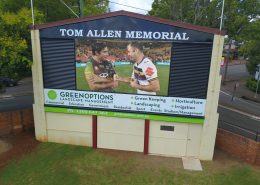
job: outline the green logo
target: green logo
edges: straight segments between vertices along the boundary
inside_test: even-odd
[[[48,98],[52,100],[55,100],[57,98],[57,94],[54,90],[50,90],[48,93]]]

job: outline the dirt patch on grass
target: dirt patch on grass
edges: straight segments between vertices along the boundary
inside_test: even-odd
[[[35,149],[39,142],[35,140],[34,131],[28,131],[17,134],[12,134],[4,136],[1,136],[0,139],[10,146],[7,147],[9,147],[8,150],[0,154],[0,170],[5,166],[12,160],[17,160],[21,158],[23,156],[29,153]]]

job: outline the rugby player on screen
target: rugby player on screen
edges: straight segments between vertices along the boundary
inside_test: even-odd
[[[87,65],[84,72],[86,80],[89,86],[90,90],[106,92],[113,92],[113,88],[117,87],[118,86],[118,82],[114,80],[114,75],[116,75],[116,73],[111,63],[112,62],[107,61],[107,57],[109,56],[108,49],[107,45],[105,43],[101,42],[102,43],[97,43],[93,44],[92,49],[93,56],[88,60]]]
[[[156,92],[160,91],[160,85],[157,73],[157,69],[155,65],[153,64],[151,60],[146,57],[145,56],[143,52],[143,48],[141,44],[137,42],[131,42],[131,43],[127,45],[127,48],[128,56],[130,56],[130,59],[134,61],[132,76],[129,78],[116,76],[116,80],[119,81],[125,82],[129,82],[131,87],[137,89],[137,94],[141,94],[156,95]]]

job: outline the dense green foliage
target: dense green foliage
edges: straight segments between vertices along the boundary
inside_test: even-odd
[[[244,30],[243,30],[242,34],[244,34],[243,39],[244,37],[244,44],[241,49],[241,52],[245,53],[245,55],[249,58],[249,62],[247,64],[247,68],[249,72],[249,73],[253,75],[255,73],[256,67],[259,63],[260,65],[260,20],[258,20],[253,22]]]
[[[222,0],[212,0],[210,3],[210,0],[181,0],[183,1],[175,0],[154,0],[152,6],[152,10],[148,13],[151,15],[174,20],[175,21],[181,21],[194,24],[216,28],[219,28],[220,24],[220,19],[222,7]],[[250,20],[257,17],[260,13],[260,4],[259,0],[225,0],[224,18],[223,29],[227,31],[227,33],[231,38],[235,39],[238,32],[245,27],[250,24]]]
[[[51,22],[66,19],[72,18],[76,18],[76,15],[72,12],[59,0],[38,0],[36,1],[34,0],[34,8],[38,10],[43,13],[44,17],[44,22]],[[84,15],[86,16],[90,15],[94,15],[106,12],[108,9],[108,0],[83,0]],[[29,0],[1,0],[0,5],[0,9],[4,10],[6,12],[11,12],[15,13],[18,10],[25,7],[29,9],[31,5]],[[79,15],[79,13],[78,0],[63,0],[75,13]],[[38,23],[40,22],[35,22]]]
[[[243,164],[234,160],[221,157],[209,162],[202,161],[203,171],[189,171],[184,169],[180,158],[164,158],[157,156],[145,156],[140,153],[123,152],[107,150],[94,150],[87,147],[59,144],[47,143],[43,143],[38,145],[37,149],[32,153],[26,156],[21,160],[17,161],[13,160],[10,164],[0,171],[0,185],[7,185],[82,185],[113,185],[117,184],[130,185],[144,185],[148,184],[173,185],[183,185],[187,184],[192,185],[253,185],[260,184],[259,168]]]
[[[0,10],[0,31],[1,35],[0,40],[0,76],[6,76],[11,77],[16,79],[29,73],[30,69],[32,55],[31,52],[31,47],[29,26],[31,25],[31,11],[26,8],[21,8],[16,14],[11,12],[4,12]],[[36,11],[35,13],[37,21],[41,21],[43,16],[40,12]]]
[[[20,78],[31,73],[30,69],[32,62],[32,56],[30,34],[30,26],[32,22],[30,6],[31,6],[30,1],[26,0],[1,0],[0,3],[0,70],[0,76],[5,76],[10,77],[16,79]],[[67,7],[58,0],[36,0],[34,5],[35,23],[38,24],[46,22],[56,21],[76,17]],[[84,0],[84,15],[93,15],[106,12],[108,9],[108,0]],[[67,5],[71,7],[76,14],[79,14],[78,0],[63,0]]]
[[[253,79],[255,78],[251,78],[246,81],[246,85],[251,91],[256,92],[257,84],[257,80]],[[258,94],[260,91],[260,86],[258,89]]]
[[[151,15],[160,17],[174,20],[175,21],[181,21],[196,24],[202,25],[206,24],[205,19],[208,12],[208,9],[211,3],[207,0],[208,1],[202,0],[181,0],[183,1],[175,0],[154,0],[153,4],[152,5],[152,10],[148,13]]]

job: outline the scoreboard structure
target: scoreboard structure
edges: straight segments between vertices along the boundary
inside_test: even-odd
[[[211,160],[213,156],[218,120],[217,110],[221,78],[219,73],[224,39],[223,33],[216,29],[147,16],[124,11],[118,11],[100,15],[67,20],[34,26],[31,31],[33,54],[33,64],[34,106],[33,104],[36,137],[39,141],[71,144],[102,148],[141,152],[149,154],[180,157],[185,156],[195,157],[204,160]],[[140,61],[135,61],[131,55],[130,46],[134,48],[133,52],[139,51],[144,58]],[[157,89],[142,90],[142,86],[155,84],[156,80]],[[102,61],[96,62],[96,57],[101,55],[101,51],[105,51]],[[121,78],[130,80],[120,81]],[[96,49],[102,46],[101,50]]]

